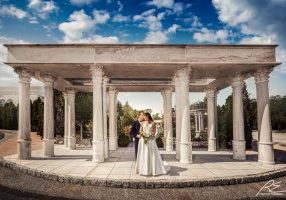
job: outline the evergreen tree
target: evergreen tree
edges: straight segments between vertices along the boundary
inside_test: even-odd
[[[64,100],[62,92],[55,89],[54,90],[54,134],[57,135],[63,135],[64,133]]]
[[[37,132],[38,132],[39,135],[43,136],[43,130],[44,106],[44,101],[43,97],[39,97],[32,103],[31,110],[31,130]]]
[[[86,124],[92,121],[93,111],[93,97],[92,93],[77,92],[75,98],[75,112],[76,124],[80,127],[80,131],[81,141],[83,138],[83,131]]]

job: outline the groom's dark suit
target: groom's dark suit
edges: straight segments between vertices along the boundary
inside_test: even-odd
[[[132,125],[130,132],[130,133],[135,139],[135,159],[137,158],[137,154],[138,148],[139,138],[135,137],[139,134],[140,129],[140,125],[141,126],[139,121],[137,120],[135,120]]]

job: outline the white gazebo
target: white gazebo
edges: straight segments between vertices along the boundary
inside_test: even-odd
[[[166,151],[176,151],[176,158],[182,163],[192,163],[192,149],[190,133],[190,111],[189,92],[206,92],[207,98],[208,128],[208,151],[216,151],[217,132],[216,127],[216,96],[220,90],[231,85],[233,90],[233,159],[245,160],[245,144],[243,110],[242,91],[243,81],[251,76],[255,77],[257,96],[257,109],[259,138],[258,161],[264,164],[274,164],[274,158],[269,103],[269,90],[268,85],[269,75],[274,67],[280,64],[275,61],[275,49],[278,45],[173,45],[97,44],[6,44],[8,51],[7,65],[12,66],[19,75],[19,118],[18,159],[29,159],[31,155],[30,122],[30,81],[32,76],[44,83],[44,123],[43,156],[50,157],[54,156],[54,150],[53,87],[64,93],[65,101],[65,145],[71,149],[75,149],[75,106],[74,100],[76,91],[93,92],[93,162],[103,162],[109,156],[108,151],[118,149],[116,127],[116,104],[118,92],[161,92],[164,102],[164,127],[166,134]],[[172,95],[174,91],[176,98],[176,130],[175,149],[173,149],[172,106]],[[107,109],[109,109],[109,127],[107,127]]]

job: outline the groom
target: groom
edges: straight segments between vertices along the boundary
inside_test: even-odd
[[[134,121],[131,128],[130,133],[135,139],[135,161],[137,157],[138,145],[140,137],[141,137],[139,132],[140,130],[140,122],[144,121],[144,114],[143,112],[139,112],[138,119]]]

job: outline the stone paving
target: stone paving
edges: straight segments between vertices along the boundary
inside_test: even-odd
[[[17,160],[15,155],[5,156],[4,159],[11,162],[16,163],[29,168],[39,170],[48,173],[69,176],[88,178],[96,178],[110,180],[165,180],[191,180],[234,177],[262,173],[284,168],[286,164],[278,164],[271,166],[262,166],[260,163],[256,162],[257,157],[257,153],[252,151],[247,152],[247,161],[237,161],[232,159],[232,152],[228,151],[206,152],[208,151],[193,151],[193,164],[180,164],[175,158],[175,153],[167,153],[163,150],[160,150],[163,160],[171,166],[171,170],[168,175],[154,176],[141,176],[134,173],[135,162],[134,159],[134,151],[132,147],[120,148],[118,150],[110,152],[110,157],[103,163],[97,164],[92,162],[92,150],[89,148],[79,148],[76,150],[70,150],[61,145],[55,145],[55,157],[51,158],[42,158],[42,150],[32,150],[32,160]]]

